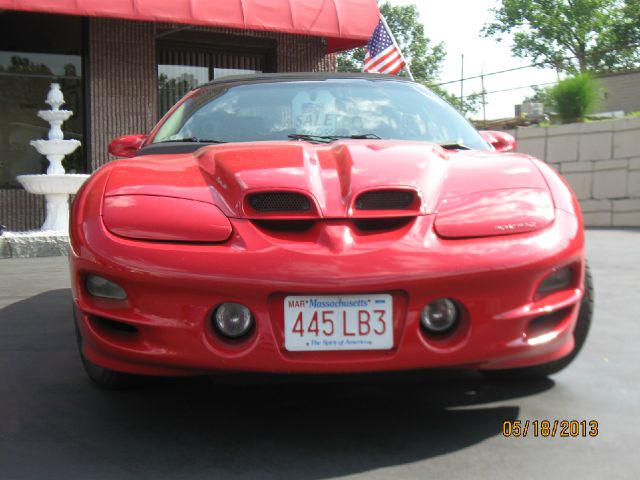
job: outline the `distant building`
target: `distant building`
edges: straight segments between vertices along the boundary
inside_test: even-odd
[[[515,116],[518,117],[524,116],[529,117],[536,117],[544,115],[544,107],[545,107],[543,103],[538,103],[526,102],[522,104],[515,105]]]
[[[640,70],[630,71],[600,75],[597,77],[603,89],[603,101],[598,111],[609,112],[622,111],[626,113],[640,111]]]

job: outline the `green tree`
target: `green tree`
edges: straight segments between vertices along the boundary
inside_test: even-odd
[[[425,35],[424,26],[420,21],[416,5],[394,6],[386,2],[380,5],[380,11],[384,16],[409,66],[415,81],[423,84],[429,87],[464,113],[476,111],[481,103],[480,94],[470,95],[461,102],[459,98],[450,94],[442,88],[433,86],[438,81],[446,54],[444,42],[434,43]],[[361,72],[366,51],[365,46],[345,52],[338,53],[338,71],[349,72]]]
[[[640,9],[638,0],[501,0],[500,6],[492,10],[495,16],[495,21],[484,26],[483,33],[486,37],[492,36],[501,41],[504,34],[513,34],[512,52],[518,57],[526,58],[571,74],[588,71],[602,71],[632,68],[640,65],[639,49],[632,46],[635,41],[640,40]]]
[[[637,48],[640,44],[640,2],[637,0],[626,0],[619,19],[613,29],[613,34],[614,40],[621,44],[628,45],[635,45]]]

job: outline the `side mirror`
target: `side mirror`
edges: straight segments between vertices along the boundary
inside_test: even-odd
[[[485,141],[494,147],[497,152],[511,152],[516,150],[517,146],[517,142],[515,138],[511,135],[505,132],[499,131],[479,131],[480,134]]]
[[[148,136],[144,135],[125,135],[112,140],[108,148],[109,153],[118,157],[134,157]]]

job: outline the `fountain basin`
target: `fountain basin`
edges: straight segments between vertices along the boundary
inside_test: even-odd
[[[65,110],[42,110],[38,112],[38,116],[42,119],[50,123],[53,122],[64,122],[72,116],[73,112]]]
[[[32,140],[30,143],[41,155],[67,155],[73,152],[81,145],[80,141],[73,139],[64,139],[66,140],[52,139],[48,140],[41,139],[37,140]]]
[[[53,194],[75,194],[89,176],[85,174],[62,174],[58,175],[23,175],[17,176],[17,179],[29,193],[46,195]]]

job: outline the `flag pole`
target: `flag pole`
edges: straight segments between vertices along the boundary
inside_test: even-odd
[[[393,33],[389,27],[383,14],[381,12],[380,15],[381,19],[385,27],[390,34],[393,44],[400,54],[403,60],[404,64],[403,70],[408,74],[409,78],[413,81],[415,81],[413,76],[410,70],[409,65],[401,50],[396,41]]]

